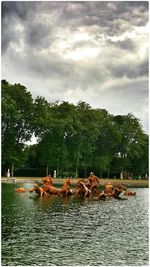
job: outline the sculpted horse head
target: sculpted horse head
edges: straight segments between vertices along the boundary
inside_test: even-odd
[[[48,176],[47,176],[43,178],[42,179],[42,180],[44,184],[48,184],[53,185],[53,181],[52,177]]]
[[[65,196],[70,195],[74,194],[73,193],[73,189],[72,191],[70,188],[71,181],[69,177],[67,177],[66,180],[63,185],[61,189],[61,194]]]
[[[71,181],[69,177],[67,177],[65,183],[66,184],[69,186],[71,183]]]

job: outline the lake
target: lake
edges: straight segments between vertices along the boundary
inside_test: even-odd
[[[121,201],[114,199],[108,199],[105,201],[96,201],[89,199],[78,199],[72,196],[70,197],[49,196],[44,198],[37,197],[35,193],[15,193],[15,187],[22,187],[31,188],[34,183],[21,183],[14,184],[2,183],[2,226],[1,257],[1,264],[7,266],[25,265],[46,266],[56,265],[59,266],[88,265],[97,266],[101,265],[106,266],[120,266],[124,265],[129,266],[135,266],[148,265],[149,252],[148,239],[148,226],[149,200],[148,196],[149,188],[135,188],[131,190],[137,192],[137,196],[132,197],[128,197],[126,201]]]

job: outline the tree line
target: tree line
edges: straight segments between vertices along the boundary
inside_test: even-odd
[[[31,94],[22,84],[11,84],[5,80],[2,80],[2,103],[1,107],[2,113],[1,117],[2,145],[2,175],[6,175],[8,167],[11,171],[11,175],[16,174],[21,168],[23,177],[25,170],[37,170],[36,176],[41,176],[46,175],[56,170],[58,176],[87,177],[89,172],[92,171],[99,177],[120,177],[120,172],[124,177],[133,176],[144,176],[148,171],[148,136],[143,129],[140,120],[131,113],[124,115],[112,115],[107,110],[98,108],[92,108],[88,103],[81,101],[75,105],[68,102],[60,102],[50,103],[44,97],[38,96],[34,101]],[[37,143],[33,145],[27,145],[27,141],[31,140],[33,134],[37,139]],[[29,172],[29,176],[34,176],[31,172]],[[39,170],[43,170],[42,175]]]

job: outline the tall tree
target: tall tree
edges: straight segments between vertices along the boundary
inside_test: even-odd
[[[12,85],[3,79],[2,84],[2,168],[6,171],[9,167],[11,170],[11,174],[13,177],[14,165],[20,164],[21,157],[24,147],[26,141],[30,140],[32,133],[32,99],[31,95],[23,85],[17,84]]]
[[[130,113],[126,115],[120,115],[114,116],[114,121],[117,126],[118,129],[121,137],[120,142],[118,142],[118,153],[119,157],[118,161],[120,168],[120,170],[123,175],[124,170],[130,169],[131,171],[132,167],[132,160],[141,156],[142,150],[142,145],[145,144],[145,135],[139,120],[132,114]]]

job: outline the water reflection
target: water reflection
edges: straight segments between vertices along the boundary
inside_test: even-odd
[[[17,194],[14,189],[17,186],[5,184],[2,189],[2,261],[3,265],[36,265],[41,266],[56,265],[60,266],[65,265],[90,265],[95,266],[102,265],[106,266],[113,265],[117,266],[128,265],[148,265],[148,189],[135,189],[137,196],[130,198],[126,201],[118,201],[114,199],[103,201],[94,201],[90,199],[77,199],[71,196],[65,198],[52,195],[44,198],[39,198],[33,193]],[[27,188],[33,187],[30,183],[23,186]]]

